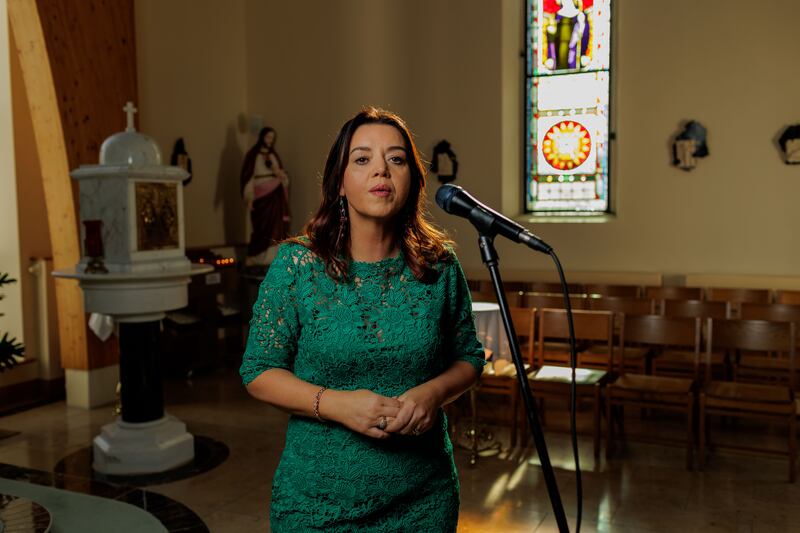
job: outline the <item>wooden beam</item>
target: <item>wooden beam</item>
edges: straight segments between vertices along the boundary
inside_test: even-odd
[[[80,257],[75,206],[60,113],[39,14],[35,0],[8,0],[8,15],[25,83],[41,169],[52,247],[54,270],[73,269]],[[89,368],[85,317],[82,292],[76,281],[57,279],[55,284],[61,358],[63,368],[85,369]]]

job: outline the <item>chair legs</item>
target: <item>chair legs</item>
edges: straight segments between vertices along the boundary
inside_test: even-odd
[[[701,392],[699,396],[699,436],[698,465],[699,469],[705,468],[706,450],[705,451],[706,444],[707,431],[706,424],[706,408],[705,410],[706,399],[705,394]]]
[[[609,387],[607,388],[606,401],[606,457],[608,460],[612,456],[614,448],[613,421],[612,416],[612,393]]]
[[[795,412],[791,412],[789,418],[789,448],[788,452],[789,454],[789,482],[794,483],[796,479],[796,463],[797,441],[796,430],[797,432],[797,426],[796,421],[797,417]]]
[[[796,413],[791,412],[788,421],[788,481],[793,484],[796,480],[797,430],[797,418]],[[699,397],[699,452],[698,464],[700,469],[704,468],[706,459],[706,447],[709,442],[709,430],[706,418],[706,399],[705,394],[701,393]]]
[[[687,470],[693,470],[693,446],[694,448],[693,430],[694,418],[693,420],[694,399],[693,392],[690,392],[687,396],[687,408],[686,413],[687,421],[687,425],[686,429],[687,433],[687,458],[686,456],[687,464]]]
[[[593,432],[594,436],[593,447],[595,464],[598,464],[600,459],[601,433],[600,427],[601,423],[601,389],[599,384],[595,385],[594,398],[594,425]]]
[[[511,395],[511,403],[510,442],[512,450],[517,444],[518,408],[520,396],[520,389],[516,385]]]
[[[686,401],[686,466],[688,470],[693,470],[694,436],[694,393],[690,392],[687,396]],[[606,459],[611,458],[614,452],[615,447],[614,424],[614,409],[613,394],[610,388],[607,389],[605,409],[606,413]],[[619,433],[621,437],[624,433],[623,425],[624,413],[621,408],[625,405],[623,400],[620,404],[619,419]],[[703,413],[701,412],[700,424],[703,425]],[[701,427],[701,447],[703,442],[702,431]]]

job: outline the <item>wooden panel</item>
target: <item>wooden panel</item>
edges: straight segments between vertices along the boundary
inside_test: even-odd
[[[110,134],[125,130],[126,120],[122,109],[127,101],[136,102],[137,92],[134,13],[132,0],[37,0],[61,117],[70,168],[76,168],[81,164],[97,164],[100,145]]]
[[[127,100],[136,101],[136,73],[133,8],[132,0],[8,0],[8,13],[25,84],[40,164],[52,247],[54,270],[74,269],[80,255],[75,186],[69,176],[69,170],[85,163],[97,163],[101,143],[108,136],[125,128],[125,117],[121,109]],[[82,292],[75,281],[59,279],[55,283],[58,315],[61,363],[64,368],[85,369],[106,366],[119,360],[115,336],[103,343],[87,331]]]
[[[80,253],[78,243],[77,224],[67,157],[57,100],[37,8],[34,0],[9,0],[8,5],[9,18],[24,78],[40,163],[52,246],[54,269],[72,269],[78,261]],[[63,368],[88,368],[88,355],[86,349],[86,334],[82,292],[76,281],[59,279],[55,282],[59,329],[60,350]]]

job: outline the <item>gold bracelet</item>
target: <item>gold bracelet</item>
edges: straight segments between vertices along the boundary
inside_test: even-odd
[[[319,405],[322,395],[328,388],[323,386],[316,394],[314,403],[313,412],[314,416],[321,422],[326,421],[320,416],[319,409]]]

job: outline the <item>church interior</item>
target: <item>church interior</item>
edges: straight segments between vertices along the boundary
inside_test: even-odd
[[[556,507],[574,530],[606,532],[748,532],[800,530],[796,457],[799,408],[795,355],[800,317],[800,213],[793,199],[800,196],[798,93],[796,1],[489,0],[114,0],[0,0],[0,172],[0,532],[268,532],[273,475],[282,453],[289,415],[248,395],[239,374],[252,308],[276,247],[253,245],[262,229],[297,236],[318,206],[324,161],[340,125],[365,105],[381,106],[405,118],[429,167],[426,191],[430,219],[449,234],[469,283],[478,333],[489,361],[479,383],[447,408],[461,493],[458,532],[564,531]],[[588,43],[607,43],[607,63],[594,80],[606,80],[603,142],[585,153],[597,160],[591,199],[605,202],[594,211],[566,192],[556,198],[573,211],[548,210],[547,184],[573,179],[567,170],[539,182],[542,164],[536,123],[556,120],[541,108],[548,67],[537,31],[550,9],[554,22],[577,13]],[[564,267],[575,329],[577,466],[570,435],[570,355],[563,289],[551,258],[500,237],[495,240],[503,286],[527,378],[517,376],[495,292],[471,223],[436,207],[436,189],[448,180],[548,242]],[[525,411],[524,381],[543,432],[560,499],[556,506]],[[267,229],[257,215],[260,170],[270,175],[283,203]],[[274,158],[247,162],[249,155],[268,136]]]

